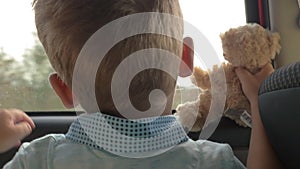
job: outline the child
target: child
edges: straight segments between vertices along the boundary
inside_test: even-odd
[[[87,114],[81,115],[71,126],[67,134],[52,134],[23,145],[13,159],[3,168],[28,168],[32,169],[53,168],[147,168],[181,169],[188,168],[194,169],[203,168],[245,168],[234,155],[229,145],[215,143],[205,140],[193,141],[188,138],[181,126],[171,113],[171,107],[176,83],[175,79],[163,71],[147,69],[136,74],[130,83],[129,91],[129,99],[125,99],[121,93],[113,97],[112,83],[114,74],[117,69],[131,54],[141,50],[157,48],[172,52],[175,60],[183,55],[183,62],[190,63],[193,51],[185,46],[182,52],[182,44],[175,39],[162,35],[148,33],[131,36],[114,45],[105,56],[97,70],[96,81],[93,85],[98,105],[94,107],[80,92],[86,93],[88,98],[91,89],[83,88],[71,90],[76,84],[72,79],[76,60],[85,42],[99,29],[118,18],[132,14],[146,12],[156,12],[170,14],[182,18],[178,0],[47,0],[36,0],[34,4],[38,34],[52,65],[57,72],[49,76],[50,83],[66,107],[73,107],[75,103],[73,98],[77,98],[81,106],[86,110]],[[183,36],[183,24],[170,22],[166,24],[163,22],[159,25],[153,25],[151,20],[145,27],[152,27],[158,29],[166,29],[178,36]],[[163,110],[160,115],[154,112],[139,115],[143,118],[125,119],[130,112],[128,101],[137,109],[143,112],[153,107],[148,102],[155,103],[154,107]],[[164,68],[181,67],[179,74],[187,75],[186,67],[162,61],[154,62]],[[164,92],[165,100],[156,99],[157,92],[150,92],[158,88]],[[86,73],[91,69],[87,67],[80,67],[84,78],[91,75]],[[121,109],[116,107],[114,99],[123,98]],[[107,41],[115,38],[105,36],[99,45],[106,45]],[[129,74],[131,67],[123,70]],[[121,29],[126,28],[122,25],[118,25]],[[95,64],[90,61],[90,65]],[[142,23],[133,23],[137,25]]]
[[[0,110],[0,138],[0,153],[2,153],[6,151],[15,146],[16,147],[20,145],[21,145],[21,140],[25,137],[29,135],[35,127],[34,123],[33,122],[23,111],[15,109],[4,109]]]

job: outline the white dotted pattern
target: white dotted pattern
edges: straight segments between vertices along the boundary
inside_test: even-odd
[[[96,149],[103,149],[114,154],[127,153],[137,153],[153,151],[171,147],[175,145],[179,144],[188,140],[188,138],[182,127],[174,116],[168,116],[154,117],[135,120],[131,120],[119,118],[99,113],[95,113],[91,114],[85,114],[78,117],[76,121],[73,122],[66,136],[69,139],[80,144],[84,144]]]

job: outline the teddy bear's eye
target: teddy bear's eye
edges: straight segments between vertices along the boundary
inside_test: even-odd
[[[223,54],[224,58],[226,55],[224,52]]]

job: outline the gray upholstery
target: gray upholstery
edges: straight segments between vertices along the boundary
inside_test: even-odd
[[[280,90],[292,88],[296,88],[300,87],[300,62],[298,62],[293,64],[292,64],[282,67],[278,69],[270,76],[265,80],[261,86],[259,93],[259,95],[266,93]]]
[[[262,120],[269,139],[278,157],[282,162],[285,166],[285,168],[300,168],[300,159],[299,161],[300,153],[300,62],[295,63],[278,69],[264,81],[260,89],[259,94],[259,108]]]

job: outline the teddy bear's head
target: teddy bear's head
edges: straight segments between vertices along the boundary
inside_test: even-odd
[[[246,24],[248,25],[237,27],[238,28],[233,28],[224,33],[220,35],[222,43],[224,58],[230,63],[234,66],[239,67],[239,66],[244,67],[250,70],[255,70],[262,67],[273,59],[274,59],[276,54],[280,51],[281,47],[279,43],[280,37],[278,33],[273,33],[265,29],[257,24]]]

